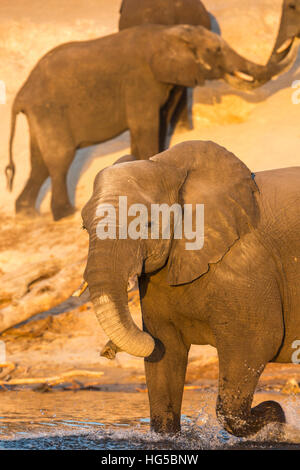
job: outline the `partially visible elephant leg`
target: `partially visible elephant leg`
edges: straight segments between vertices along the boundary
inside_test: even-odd
[[[171,324],[167,323],[162,323],[156,319],[154,322],[147,321],[147,329],[151,334],[162,342],[164,347],[164,354],[162,358],[156,362],[149,362],[146,357],[145,361],[146,381],[147,385],[150,405],[151,428],[154,432],[163,433],[176,433],[180,431],[181,406],[187,363],[189,347],[183,343],[182,337],[180,331]],[[157,326],[155,325],[156,320]]]
[[[159,153],[160,114],[160,107],[159,103],[162,98],[160,91],[152,92],[151,83],[147,88],[147,83],[143,83],[139,92],[133,89],[128,89],[126,92],[126,104],[127,126],[130,131],[131,141],[131,153],[137,160],[145,160]]]
[[[139,160],[145,160],[159,153],[159,114],[157,111],[157,116],[153,116],[152,118],[146,118],[140,117],[140,122],[135,122],[130,124],[131,144],[131,152],[134,157]]]
[[[192,98],[191,94],[192,90],[187,88],[183,88],[175,110],[171,119],[171,125],[175,131],[175,127],[185,131],[192,130],[193,128],[192,116],[191,115],[189,103]]]
[[[75,155],[75,146],[69,134],[64,128],[64,121],[62,123],[55,121],[55,127],[52,127],[48,122],[44,126],[42,122],[40,125],[38,142],[45,162],[48,168],[51,180],[52,191],[51,202],[51,208],[54,220],[58,220],[74,213],[75,209],[71,204],[68,194],[67,185],[67,173]]]
[[[51,168],[50,173],[52,183],[52,187],[51,208],[54,220],[59,220],[70,215],[74,214],[75,209],[70,202],[67,187],[67,175],[69,167],[59,168],[57,169]],[[75,152],[73,151],[69,151],[65,154],[62,154],[62,158],[67,158],[72,160]]]
[[[165,108],[164,106],[160,111],[160,115],[159,136],[159,152],[162,152],[169,148],[170,141],[171,135],[168,135],[169,125],[168,115],[166,106]]]
[[[25,215],[36,215],[35,205],[38,194],[42,185],[46,179],[49,175],[48,170],[44,162],[38,145],[34,137],[31,136],[30,150],[31,166],[31,172],[28,180],[23,190],[19,196],[16,201],[16,212],[21,213]]]
[[[177,125],[178,126],[185,131],[193,129],[192,119],[190,119],[189,102],[188,96],[189,94],[189,89],[179,86],[175,86],[172,90],[166,104],[162,107],[160,115],[160,153],[169,147],[172,136]]]
[[[161,109],[160,112],[160,125],[159,148],[160,153],[165,150],[169,147],[170,142],[176,123],[176,119],[177,109],[182,99],[184,92],[185,88],[180,86],[175,86],[171,91],[167,101]]]
[[[269,423],[285,423],[285,416],[281,407],[277,402],[271,401],[266,401],[251,409],[252,400],[260,376],[263,371],[265,366],[273,357],[266,357],[265,342],[268,341],[268,336],[263,328],[261,335],[266,337],[255,336],[249,331],[245,331],[244,335],[240,332],[238,341],[234,336],[232,331],[227,332],[223,332],[222,347],[218,348],[219,358],[219,391],[216,410],[218,419],[224,428],[230,433],[236,436],[245,437],[256,433]],[[272,338],[270,337],[270,343],[272,343]]]

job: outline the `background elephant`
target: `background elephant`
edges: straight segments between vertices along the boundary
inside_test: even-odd
[[[123,0],[120,10],[119,30],[120,30],[143,24],[154,24],[171,25],[180,24],[201,25],[208,29],[211,29],[211,22],[210,15],[203,4],[200,0]]]
[[[167,125],[161,118],[162,110],[171,96],[175,85],[192,87],[203,83],[207,80],[223,78],[237,86],[251,88],[261,85],[288,66],[291,61],[289,57],[281,63],[268,66],[260,66],[247,61],[230,48],[220,37],[202,27],[188,26],[165,27],[158,25],[145,25],[95,40],[64,44],[52,50],[40,60],[15,98],[12,111],[10,146],[10,162],[6,170],[8,188],[12,188],[14,173],[12,149],[17,114],[23,112],[28,119],[30,134],[31,156],[31,173],[23,191],[16,201],[16,211],[28,214],[34,213],[35,201],[41,186],[49,174],[52,181],[51,207],[55,221],[74,212],[69,200],[66,183],[67,172],[77,149],[108,140],[129,129],[131,136],[131,153],[138,159],[146,159],[163,149]]]
[[[177,432],[180,428],[181,405],[188,354],[191,344],[209,344],[217,348],[219,359],[219,391],[217,403],[217,416],[227,431],[238,436],[246,436],[256,432],[269,422],[284,422],[284,414],[279,404],[272,401],[262,403],[251,409],[253,395],[260,375],[268,362],[292,362],[294,340],[300,339],[300,238],[300,167],[266,171],[253,175],[239,159],[220,146],[211,142],[192,141],[180,144],[147,161],[124,163],[102,170],[95,179],[93,195],[82,211],[83,223],[90,236],[89,252],[85,276],[98,320],[117,350],[121,349],[133,355],[145,357],[146,379],[149,392],[152,429],[158,432]],[[205,208],[204,245],[201,250],[186,250],[186,243],[191,237],[174,238],[172,228],[170,239],[151,239],[150,230],[154,220],[149,217],[144,227],[149,235],[140,239],[125,238],[117,233],[116,239],[99,239],[97,232],[100,219],[99,204],[111,204],[119,215],[118,196],[127,196],[127,205],[142,204],[151,212],[152,204],[179,204],[184,212],[188,209],[183,204],[192,204],[194,217],[196,204],[203,203]],[[134,275],[138,275],[144,330],[140,331],[131,318],[127,302],[127,280]]]
[[[284,0],[283,3],[281,20],[277,37],[274,48],[272,52],[271,59],[279,61],[283,59],[289,51],[292,46],[294,39],[300,37],[300,0]]]
[[[123,0],[120,10],[119,30],[120,30],[144,24],[154,24],[171,25],[180,24],[199,25],[211,30],[212,24],[216,24],[215,20],[208,12],[200,0]],[[173,102],[169,104],[169,109],[165,109],[166,116],[172,113],[174,114],[166,119],[171,122],[173,128],[179,122],[181,127],[189,129],[192,127],[191,117],[189,111],[188,89],[183,87],[178,86],[173,94]]]

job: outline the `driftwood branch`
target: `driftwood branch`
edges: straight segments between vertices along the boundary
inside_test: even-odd
[[[26,378],[19,378],[8,380],[0,380],[0,386],[23,385],[42,384],[54,386],[63,382],[67,379],[80,376],[83,377],[93,378],[94,379],[103,376],[104,372],[100,371],[79,370],[75,369],[58,375],[46,377]],[[0,365],[0,367],[9,367],[10,371],[14,369],[15,365],[11,363],[4,363]]]
[[[86,261],[85,258],[81,260],[62,267],[55,263],[40,263],[33,266],[27,266],[26,270],[20,271],[6,276],[2,276],[0,291],[0,307],[3,306],[0,310],[0,333],[13,326],[28,319],[34,315],[50,309],[56,306],[69,298],[82,281],[82,276]]]

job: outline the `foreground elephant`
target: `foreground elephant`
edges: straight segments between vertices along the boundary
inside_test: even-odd
[[[16,212],[33,214],[38,192],[45,179],[50,175],[52,182],[51,208],[55,221],[74,212],[69,200],[66,183],[67,172],[75,154],[76,149],[106,141],[129,129],[131,136],[131,153],[138,159],[145,159],[163,150],[167,123],[161,121],[161,111],[171,98],[176,85],[192,87],[211,79],[224,79],[237,86],[256,87],[266,82],[274,75],[285,69],[293,59],[289,57],[281,63],[268,66],[259,66],[248,61],[237,54],[218,36],[202,27],[188,26],[165,27],[158,25],[144,25],[94,40],[64,44],[51,51],[40,60],[17,95],[13,105],[10,144],[10,162],[6,170],[8,188],[12,188],[14,173],[12,149],[17,114],[23,112],[28,119],[30,134],[31,158],[31,173],[24,189],[16,201]]]
[[[279,404],[273,401],[264,402],[251,409],[253,395],[259,378],[268,362],[291,362],[300,338],[300,167],[260,172],[254,176],[240,160],[225,149],[211,142],[194,141],[180,144],[146,161],[123,163],[103,170],[96,176],[93,195],[82,211],[83,223],[90,236],[89,252],[85,276],[98,320],[112,342],[106,347],[106,356],[113,356],[116,350],[123,350],[130,354],[145,357],[146,380],[149,393],[152,429],[158,432],[175,432],[179,430],[182,396],[189,349],[191,344],[208,344],[217,347],[219,359],[219,390],[216,415],[227,431],[238,436],[247,436],[258,431],[269,422],[285,422],[284,414]],[[150,235],[155,219],[149,215],[155,204],[179,205],[180,213],[188,211],[186,204],[192,204],[193,224],[195,220],[196,204],[204,204],[204,246],[200,249],[190,248],[191,234],[185,219],[183,237],[175,238],[172,226],[169,239],[153,239]],[[128,211],[132,204],[143,204],[149,216],[143,223],[143,239],[124,237],[124,213],[120,214],[119,196],[127,196]],[[138,275],[144,330],[140,331],[131,318],[127,302],[127,281],[134,275]],[[115,239],[98,238],[107,222],[101,218],[103,205],[116,209],[116,220],[109,219],[119,227]]]
[[[282,10],[281,20],[277,37],[274,48],[272,52],[271,59],[279,61],[283,59],[289,51],[295,39],[300,37],[300,0],[284,0]]]
[[[123,0],[120,10],[119,30],[121,30],[144,24],[152,24],[171,25],[180,24],[199,25],[211,30],[211,19],[210,15],[200,0]],[[174,98],[170,109],[173,114],[169,119],[174,127],[180,119],[181,128],[190,128],[188,98],[188,89],[183,87],[178,87],[174,92]],[[170,112],[167,108],[164,112],[168,115]]]

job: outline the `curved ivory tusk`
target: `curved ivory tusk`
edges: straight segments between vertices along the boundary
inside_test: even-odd
[[[80,286],[72,295],[74,297],[80,297],[85,291],[88,287],[88,284],[85,280]]]
[[[212,67],[207,63],[203,61],[202,64],[206,70],[211,71],[212,69]]]
[[[211,71],[212,69],[212,67],[206,62],[204,60],[198,59],[197,62],[199,64],[205,68],[206,70]]]
[[[235,71],[234,74],[237,78],[250,82],[253,82],[254,80],[255,79],[251,76],[243,72],[239,71]]]
[[[293,41],[293,38],[291,38],[284,41],[284,42],[276,51],[277,54],[279,54],[283,52],[287,49],[289,48]]]

